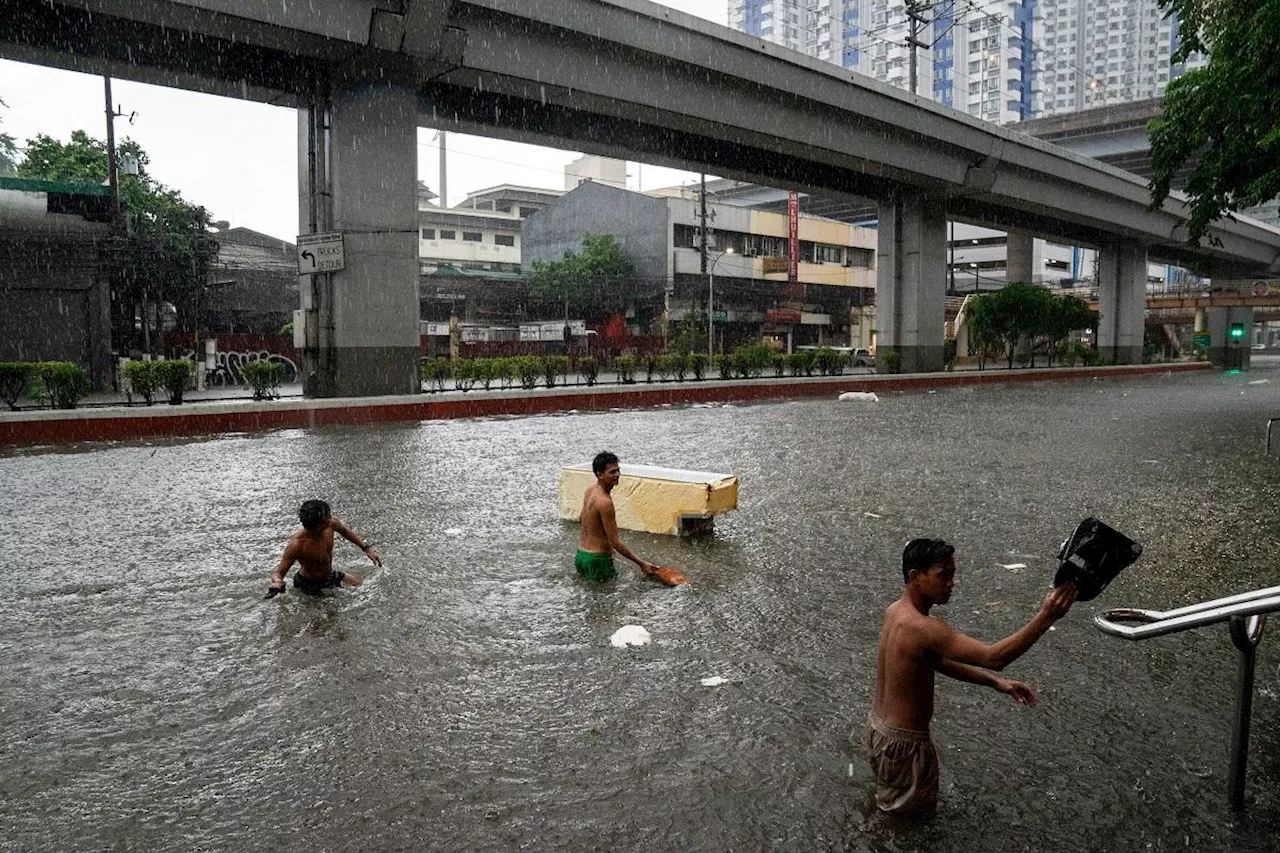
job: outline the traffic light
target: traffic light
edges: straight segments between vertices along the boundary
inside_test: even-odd
[[[1231,324],[1229,334],[1230,339],[1234,342],[1243,341],[1245,334],[1245,330],[1244,323],[1235,322]]]

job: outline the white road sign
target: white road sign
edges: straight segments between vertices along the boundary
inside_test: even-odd
[[[343,236],[342,232],[328,232],[319,234],[299,235],[296,242],[298,257],[298,270],[300,275],[340,271],[345,268]]]

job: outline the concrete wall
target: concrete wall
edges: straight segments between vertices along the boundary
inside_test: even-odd
[[[521,254],[523,269],[531,272],[534,260],[559,261],[567,250],[580,251],[585,233],[613,235],[634,266],[636,278],[663,282],[670,278],[671,258],[671,231],[667,213],[667,201],[593,182],[586,182],[524,221]]]

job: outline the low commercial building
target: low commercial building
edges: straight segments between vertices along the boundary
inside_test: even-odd
[[[527,273],[536,260],[559,260],[566,250],[579,250],[585,233],[613,235],[635,267],[627,319],[632,334],[662,335],[687,317],[710,318],[716,351],[729,351],[739,344],[764,338],[785,351],[808,345],[872,347],[874,330],[876,231],[833,220],[804,215],[797,218],[798,246],[795,282],[789,281],[789,215],[708,200],[706,269],[703,273],[702,204],[687,187],[641,193],[587,181],[524,222],[522,264]]]
[[[112,371],[110,288],[101,273],[99,259],[110,243],[112,205],[108,187],[0,176],[0,361],[68,361],[81,365],[99,388],[110,384]]]

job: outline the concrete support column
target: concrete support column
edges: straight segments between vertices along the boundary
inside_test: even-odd
[[[379,81],[344,83],[315,96],[308,108],[299,109],[301,194],[300,233],[339,231],[344,235],[345,268],[338,272],[303,277],[300,288],[308,322],[305,394],[309,396],[363,396],[418,393],[419,323],[416,170],[417,99],[411,87]]]
[[[1034,251],[1035,239],[1031,234],[1018,231],[1008,231],[1006,237],[1006,282],[1018,282],[1031,283],[1035,274]]]
[[[1202,307],[1195,308],[1193,332],[1202,332],[1208,330],[1206,315],[1206,309]]]
[[[879,209],[877,270],[877,363],[883,370],[885,353],[896,352],[900,357],[899,370],[904,373],[940,371],[943,366],[944,300],[947,283],[947,239],[945,214],[941,203],[926,196],[912,195],[881,203]]]
[[[1231,307],[1211,307],[1206,310],[1206,321],[1205,330],[1210,331],[1211,341],[1207,354],[1210,363],[1217,367],[1227,369],[1248,369],[1250,362],[1253,321],[1253,307],[1233,306]],[[1232,341],[1230,334],[1231,325],[1239,323],[1244,326],[1244,337],[1238,341]]]
[[[1100,354],[1111,359],[1117,364],[1134,364],[1142,362],[1146,297],[1147,255],[1145,245],[1125,243],[1104,247],[1099,250],[1099,308],[1098,349]]]

